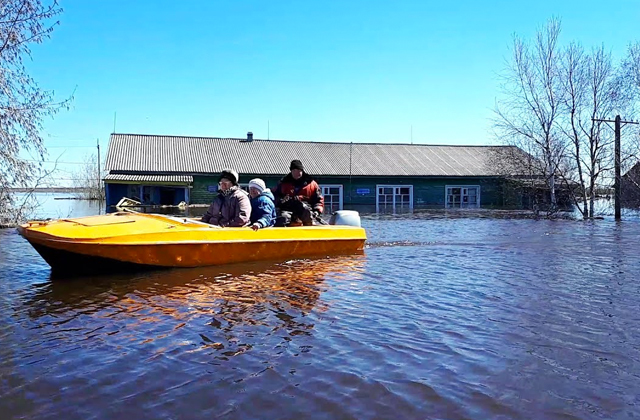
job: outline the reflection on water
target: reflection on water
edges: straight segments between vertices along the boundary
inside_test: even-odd
[[[167,317],[182,321],[187,306],[189,317],[200,316],[211,316],[210,324],[228,331],[236,324],[258,325],[266,314],[283,322],[274,329],[295,327],[294,316],[287,315],[287,311],[294,310],[302,314],[311,310],[317,303],[326,276],[339,277],[347,274],[351,280],[357,280],[362,269],[365,256],[355,255],[312,260],[296,260],[285,263],[254,262],[220,267],[210,267],[149,272],[135,276],[120,274],[104,277],[93,277],[58,279],[35,285],[25,293],[31,297],[27,300],[28,313],[32,318],[51,317],[58,318],[70,313],[95,314],[114,320],[122,313],[141,322],[155,322]]]
[[[296,357],[310,352],[317,345],[313,342],[314,326],[331,303],[320,299],[321,294],[332,286],[325,281],[360,283],[365,260],[363,254],[310,260],[296,260],[280,263],[253,263],[216,267],[148,272],[143,274],[44,280],[37,282],[24,281],[9,292],[21,298],[11,302],[11,316],[5,303],[0,307],[8,317],[1,323],[0,373],[11,385],[0,388],[0,406],[4,412],[46,418],[48,413],[55,413],[54,418],[87,418],[96,407],[106,413],[103,418],[121,418],[122,405],[114,405],[108,394],[131,395],[129,401],[141,403],[133,412],[133,418],[142,418],[158,384],[158,392],[169,389],[178,396],[188,384],[208,406],[210,381],[228,380],[232,383],[240,383],[264,372],[281,357]],[[41,276],[28,262],[14,273],[24,277]],[[87,393],[96,376],[103,378],[99,381],[100,399],[93,400]],[[51,388],[64,395],[64,403],[46,396]],[[218,366],[218,373],[211,377],[208,371]],[[171,400],[159,400],[152,404],[169,404]],[[37,373],[43,369],[48,372],[46,378]],[[157,366],[151,371],[146,371],[149,364]],[[150,382],[145,378],[150,374],[155,378]],[[244,360],[232,362],[242,355]]]

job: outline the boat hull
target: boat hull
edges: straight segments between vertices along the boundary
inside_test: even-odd
[[[31,244],[34,248],[47,263],[51,268],[52,274],[57,275],[104,273],[131,272],[158,269],[164,268],[160,266],[144,265],[132,263],[101,257],[77,253],[59,249],[31,242]]]
[[[319,255],[342,254],[362,251],[367,236],[362,228],[339,226],[327,226],[261,229],[257,232],[247,228],[214,229],[200,223],[155,215],[125,215],[119,217],[110,215],[96,217],[89,219],[69,219],[43,224],[26,224],[18,228],[20,234],[26,238],[55,272],[105,272],[147,268],[192,267],[218,265],[260,260],[278,260]]]

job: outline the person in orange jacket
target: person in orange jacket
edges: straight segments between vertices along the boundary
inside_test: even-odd
[[[294,222],[299,220],[306,226],[313,225],[314,220],[318,220],[324,209],[324,198],[320,188],[315,180],[304,171],[304,167],[301,161],[296,159],[291,162],[290,167],[291,172],[280,180],[274,192],[277,213],[276,226],[287,226]]]

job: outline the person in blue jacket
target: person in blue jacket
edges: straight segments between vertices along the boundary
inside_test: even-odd
[[[251,205],[250,226],[254,231],[262,228],[274,226],[276,218],[275,199],[270,189],[266,188],[265,182],[259,178],[250,180],[249,185],[249,192]]]

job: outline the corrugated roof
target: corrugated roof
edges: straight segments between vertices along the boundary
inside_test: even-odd
[[[288,172],[291,159],[301,159],[308,173],[320,176],[426,176],[494,176],[504,174],[495,163],[497,157],[516,148],[509,146],[471,146],[407,144],[341,143],[298,141],[264,140],[256,139],[250,142],[245,139],[122,134],[111,134],[106,163],[106,169],[115,172],[196,173],[217,173],[226,168],[233,168],[240,173],[280,175]]]
[[[118,181],[141,182],[160,182],[181,183],[188,184],[193,182],[193,176],[187,175],[150,175],[128,174],[108,174],[104,179],[107,181]]]

